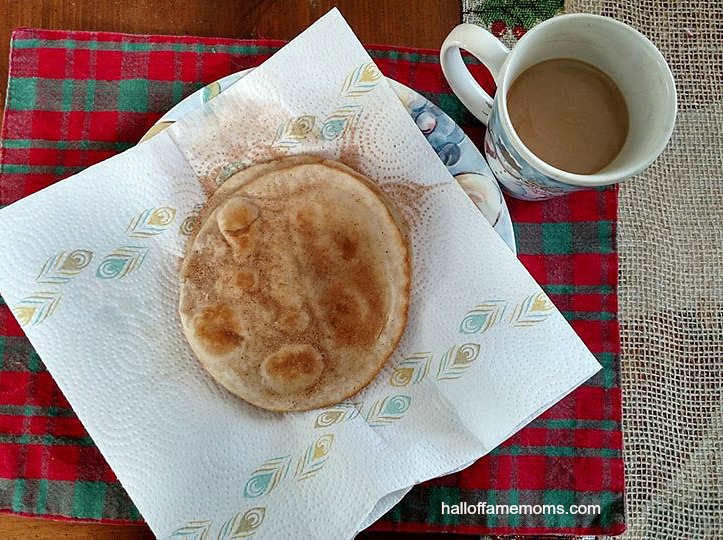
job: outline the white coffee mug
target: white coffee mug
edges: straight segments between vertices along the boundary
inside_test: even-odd
[[[536,26],[526,33],[511,51],[489,32],[473,24],[462,24],[453,29],[441,47],[441,65],[446,79],[463,104],[481,121],[487,125],[484,147],[486,157],[497,179],[511,195],[525,200],[547,199],[572,191],[613,184],[643,171],[658,157],[665,147],[673,131],[677,109],[676,91],[672,73],[664,58],[654,45],[638,31],[614,19],[590,14],[570,14],[552,18]],[[629,118],[629,128],[626,142],[617,157],[603,169],[593,174],[576,174],[561,170],[543,161],[525,146],[513,128],[507,108],[507,94],[512,83],[524,70],[540,62],[556,58],[576,59],[591,64],[610,76],[615,81],[627,103]],[[495,98],[488,95],[471,75],[461,56],[460,49],[467,50],[489,69],[497,85]]]

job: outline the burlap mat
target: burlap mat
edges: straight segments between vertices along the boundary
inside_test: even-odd
[[[588,12],[611,16],[640,30],[660,48],[675,74],[678,91],[679,113],[676,130],[665,154],[641,176],[623,183],[620,188],[618,242],[620,260],[619,311],[621,330],[625,458],[627,474],[628,530],[623,538],[668,539],[723,539],[723,105],[720,100],[723,83],[723,2],[700,0],[641,0],[565,0],[566,12]]]
[[[723,102],[723,0],[565,0],[565,12],[587,12],[611,16],[641,30],[660,48],[674,72],[678,89],[679,111],[677,127],[666,153],[645,173],[622,184],[619,195],[618,247],[620,260],[619,311],[621,333],[628,530],[624,539],[723,539]],[[502,9],[507,14],[519,11],[523,3],[464,0],[465,20],[490,27],[491,11]],[[536,13],[548,1],[530,4]]]

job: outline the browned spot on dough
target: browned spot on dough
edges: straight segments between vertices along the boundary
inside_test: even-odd
[[[259,221],[255,221],[250,227],[239,232],[228,232],[222,233],[224,238],[229,246],[234,257],[237,262],[246,264],[246,260],[254,253],[259,235]]]
[[[242,259],[248,256],[252,250],[252,245],[256,232],[259,214],[259,208],[253,203],[244,197],[233,197],[217,211],[216,220],[220,231],[232,249],[234,256],[238,259]]]
[[[338,231],[333,234],[333,239],[334,243],[340,252],[342,258],[347,261],[353,258],[357,254],[359,242],[356,234],[347,232],[343,233]]]
[[[292,225],[304,233],[311,233],[323,223],[324,219],[324,210],[318,203],[312,202],[300,206],[292,212],[290,221]]]
[[[309,388],[317,381],[322,372],[324,365],[321,355],[314,347],[308,344],[290,345],[283,346],[276,352],[264,359],[261,367],[263,380],[270,388],[281,394],[292,393]]]
[[[235,255],[239,256],[249,254],[252,240],[252,235],[248,231],[240,233],[227,235],[226,238],[233,249]]]
[[[217,221],[219,228],[224,235],[237,233],[248,228],[259,216],[259,209],[254,203],[247,199],[242,197],[232,197],[218,210],[217,217]]]
[[[332,282],[324,291],[321,300],[320,305],[324,318],[328,323],[333,337],[341,343],[346,345],[363,346],[371,345],[377,338],[384,322],[384,314],[385,304],[382,297],[383,288],[368,267],[358,265],[348,273],[344,275],[345,279]]]
[[[256,285],[258,281],[258,277],[256,272],[252,270],[240,270],[236,276],[236,283],[241,289],[245,290],[249,290],[253,289]]]
[[[235,318],[233,312],[227,306],[212,306],[205,308],[194,317],[193,323],[197,336],[206,348],[211,352],[215,354],[226,354],[243,344],[244,338],[239,333],[235,323]]]

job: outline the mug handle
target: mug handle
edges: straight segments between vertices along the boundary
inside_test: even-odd
[[[440,60],[443,73],[450,86],[465,107],[471,111],[478,119],[486,125],[492,109],[493,98],[485,91],[473,77],[465,65],[461,55],[460,48],[468,51],[487,67],[497,85],[502,66],[510,51],[494,36],[482,28],[473,24],[465,23],[455,27],[446,38],[442,45],[440,53]]]

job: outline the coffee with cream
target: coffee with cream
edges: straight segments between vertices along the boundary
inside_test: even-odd
[[[514,129],[526,147],[546,163],[564,171],[580,174],[593,174],[603,169],[616,158],[626,141],[629,122],[627,105],[620,90],[612,79],[598,68],[579,60],[561,58],[543,61],[524,70],[513,83],[507,95],[507,109]]]

